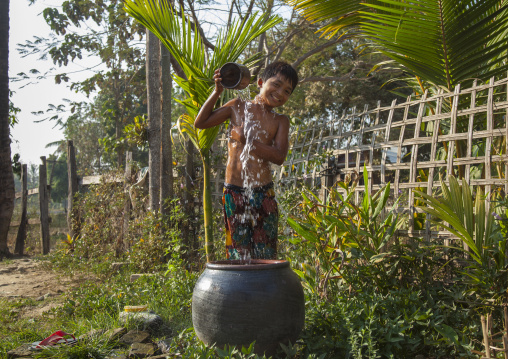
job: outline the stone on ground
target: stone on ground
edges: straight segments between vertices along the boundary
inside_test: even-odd
[[[112,329],[107,331],[105,334],[105,335],[107,338],[107,342],[109,343],[117,341],[124,335],[127,333],[127,329],[122,327],[120,328]]]
[[[117,272],[122,270],[128,263],[126,262],[116,262],[111,264],[111,269],[113,272]]]
[[[158,315],[152,312],[121,312],[119,315],[119,323],[122,324],[130,323],[135,325],[145,330],[154,331],[158,329],[163,323],[162,318]]]
[[[7,352],[7,358],[10,359],[26,357],[31,357],[34,353],[35,352],[30,350],[31,344],[24,344],[19,347],[15,349],[11,350]]]
[[[123,344],[130,345],[134,343],[144,343],[149,341],[150,339],[150,335],[149,333],[145,331],[131,330],[120,338],[119,342]]]
[[[130,350],[129,355],[129,359],[142,358],[146,358],[154,355],[155,353],[155,348],[153,344],[149,343],[133,343]]]

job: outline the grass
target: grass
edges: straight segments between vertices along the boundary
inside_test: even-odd
[[[52,257],[52,263],[45,265],[47,270],[57,269],[59,274],[68,275],[77,280],[80,274],[86,273],[85,279],[80,281],[78,286],[71,288],[60,297],[50,297],[40,302],[27,298],[0,298],[0,359],[6,359],[8,351],[16,348],[22,344],[42,340],[56,330],[61,330],[73,334],[77,337],[96,329],[108,330],[124,326],[128,329],[136,329],[136,323],[120,324],[118,317],[124,306],[146,304],[162,318],[164,323],[152,336],[153,340],[167,339],[191,326],[190,311],[190,298],[196,277],[195,275],[179,271],[171,272],[159,272],[152,276],[143,277],[132,284],[129,280],[131,273],[128,269],[114,275],[108,273],[103,262],[99,261],[91,267],[87,261],[64,263]],[[71,358],[103,358],[112,348],[99,340],[63,349],[44,351],[36,355],[42,357]],[[33,313],[36,308],[51,301],[56,301],[59,305],[38,317],[32,317],[27,313]]]

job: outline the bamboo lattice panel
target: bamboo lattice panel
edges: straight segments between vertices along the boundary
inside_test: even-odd
[[[453,93],[439,93],[431,97],[426,93],[417,99],[408,97],[406,102],[398,104],[395,99],[389,106],[372,109],[364,108],[361,112],[354,109],[337,119],[316,120],[294,129],[290,137],[291,145],[287,159],[283,165],[274,169],[274,177],[280,188],[295,185],[299,186],[304,182],[312,188],[324,190],[326,175],[334,182],[362,173],[364,164],[368,173],[370,191],[376,191],[391,182],[392,202],[400,196],[397,211],[411,214],[406,230],[399,233],[406,236],[450,237],[449,233],[431,227],[428,220],[424,228],[415,226],[414,219],[419,210],[415,208],[414,190],[418,188],[432,196],[440,186],[439,177],[447,178],[451,174],[464,179],[472,186],[485,186],[485,192],[500,191],[508,192],[508,182],[506,178],[508,171],[507,139],[508,131],[508,100],[507,96],[508,78],[497,81],[491,79],[489,83],[477,85],[476,80],[471,88],[462,89],[458,85]],[[216,166],[215,195],[220,195],[223,180],[224,166]],[[355,201],[360,201],[366,188],[361,180],[355,191]],[[224,148],[227,139],[222,136],[219,147]]]

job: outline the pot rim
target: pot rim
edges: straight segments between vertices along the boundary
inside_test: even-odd
[[[214,261],[206,264],[206,268],[213,270],[236,271],[250,271],[254,270],[259,271],[259,270],[278,269],[285,268],[289,267],[289,262],[286,260],[279,260],[257,259],[251,259],[249,264],[244,264],[239,260],[228,260]]]

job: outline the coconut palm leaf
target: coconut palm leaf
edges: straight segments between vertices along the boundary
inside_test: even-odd
[[[189,115],[193,118],[197,115],[199,109],[209,96],[213,89],[214,84],[211,80],[215,70],[227,62],[237,61],[250,43],[261,34],[281,21],[279,17],[258,16],[255,14],[244,21],[235,21],[229,31],[219,31],[214,51],[207,62],[205,56],[206,51],[199,33],[193,31],[191,21],[182,13],[179,17],[175,12],[167,0],[125,0],[125,10],[156,35],[169,50],[181,67],[188,78],[183,79],[175,75],[173,76],[176,83],[187,93],[188,97],[185,101],[180,101],[185,107]],[[197,134],[191,135],[199,139],[195,144],[200,152],[206,152],[212,145],[219,131],[219,127],[209,129],[199,130],[193,129]],[[259,55],[247,59],[247,65],[253,66]],[[184,133],[191,134],[191,128],[187,124]]]
[[[507,65],[503,63],[506,59],[506,38],[499,38],[508,25],[508,16],[506,16],[506,2],[502,7],[499,0],[484,1],[470,0],[420,0],[410,4],[399,1],[377,0],[382,5],[372,4],[370,12],[361,12],[363,21],[360,25],[362,31],[375,45],[377,49],[396,61],[413,74],[424,78],[439,86],[451,90],[457,84],[473,77],[481,76],[486,79],[506,71]]]
[[[342,30],[358,30],[358,25],[361,20],[360,11],[367,11],[368,7],[363,1],[357,0],[347,0],[343,1],[335,0],[287,0],[286,2],[295,8],[304,17],[311,22],[323,22],[324,24],[321,30],[325,36],[332,37],[338,34]]]
[[[429,81],[435,86],[451,90],[460,82],[479,77],[486,80],[493,76],[504,73],[508,69],[507,54],[508,0],[418,0],[411,2],[396,0],[369,0],[365,1],[353,0],[286,0],[312,22],[325,21],[322,31],[327,34],[335,34],[339,31],[354,29],[356,34],[369,40],[375,49],[385,54],[397,63],[398,67],[414,75]]]

